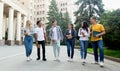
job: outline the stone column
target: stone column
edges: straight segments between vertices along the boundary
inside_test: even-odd
[[[24,33],[24,29],[26,26],[27,18],[24,14],[23,19],[23,29],[22,34],[23,32],[22,37],[22,43],[24,40],[24,36],[25,38]]]
[[[7,44],[10,45],[14,45],[14,33],[13,29],[14,21],[13,23],[14,15],[14,10],[11,6],[9,9],[9,13],[8,24],[8,39]]]
[[[3,29],[3,25],[2,27],[3,23],[3,15],[4,7],[4,3],[2,2],[0,2],[0,45],[4,45],[4,40],[3,40],[2,36],[3,30],[2,32]]]
[[[21,19],[22,21],[21,17],[21,13],[19,11],[17,14],[17,27],[16,40],[16,44],[19,45],[21,44],[21,23],[22,25]]]
[[[22,17],[24,18],[23,23],[23,27],[24,29],[26,25],[27,17],[26,16]]]

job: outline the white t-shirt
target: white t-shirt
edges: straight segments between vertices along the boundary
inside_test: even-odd
[[[81,28],[80,27],[78,34],[78,36],[81,38],[78,40],[89,40],[90,34],[90,29],[88,27],[88,32],[85,30]],[[83,32],[85,36],[84,38],[83,35],[80,33]]]
[[[33,32],[33,29],[30,30],[28,27],[28,29],[24,28],[24,33],[28,33],[29,36],[32,36]]]
[[[57,28],[55,27],[54,26],[53,31],[54,39],[57,40]]]
[[[70,35],[71,34],[71,30],[69,30]]]
[[[35,27],[35,34],[38,34],[38,39],[36,40],[41,41],[45,40],[44,35],[45,31],[43,27],[39,28],[41,27],[37,27],[36,29]]]

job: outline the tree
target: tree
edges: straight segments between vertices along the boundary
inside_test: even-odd
[[[105,26],[107,34],[104,36],[104,40],[106,47],[107,45],[109,49],[117,49],[118,50],[119,49],[120,51],[120,46],[118,46],[120,43],[120,9],[116,10],[115,10],[111,12],[109,11],[105,13],[101,16],[101,18],[100,22]]]
[[[83,22],[81,21],[85,21],[89,22],[90,18],[91,17],[95,15],[100,17],[104,11],[103,6],[104,6],[102,2],[102,0],[78,0],[76,3],[79,7],[78,11],[75,12],[75,15],[77,19],[75,23],[78,23],[76,24]]]
[[[47,29],[50,29],[51,25],[51,21],[53,20],[57,20],[57,21],[59,25],[59,15],[60,17],[59,11],[57,7],[56,0],[52,0],[51,3],[50,7],[49,5],[49,8],[48,17],[49,15],[48,20],[49,22],[47,24]]]
[[[67,26],[70,22],[71,24],[70,16],[69,18],[69,13],[67,12],[63,14],[61,12],[61,24],[60,25],[63,32],[67,29]]]

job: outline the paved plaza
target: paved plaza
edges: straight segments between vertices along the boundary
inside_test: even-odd
[[[6,46],[0,46],[0,71],[120,71],[120,63],[115,62],[105,59],[105,66],[106,67],[102,68],[98,65],[91,64],[91,63],[93,60],[93,55],[88,54],[87,61],[88,62],[84,65],[82,65],[82,63],[80,59],[80,51],[77,49],[75,49],[75,53],[74,60],[73,62],[68,62],[67,60],[67,56],[66,47],[64,46],[61,47],[61,51],[60,62],[58,62],[54,61],[53,52],[53,50],[51,46],[47,46],[46,49],[47,62],[43,62],[42,60],[40,61],[36,61],[36,49],[35,45],[33,48],[33,52],[31,58],[32,56],[32,61],[28,62],[27,63],[24,50],[24,46],[23,45],[21,46],[8,46],[4,45]]]

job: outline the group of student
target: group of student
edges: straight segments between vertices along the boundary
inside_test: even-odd
[[[64,38],[66,40],[67,50],[68,57],[68,61],[73,61],[74,55],[75,40],[78,35],[79,38],[80,47],[81,51],[80,51],[82,62],[85,63],[86,63],[87,51],[88,46],[89,42],[89,36],[91,41],[91,42],[94,52],[94,62],[91,63],[96,64],[98,64],[99,60],[100,62],[100,66],[104,66],[104,52],[103,41],[102,37],[105,33],[105,29],[104,29],[103,25],[97,23],[96,18],[94,15],[92,18],[91,16],[90,23],[91,21],[91,26],[89,27],[87,22],[82,22],[81,26],[78,31],[78,34],[77,33],[75,29],[74,30],[74,25],[72,24],[68,24],[68,28],[66,28],[66,30],[64,34],[63,33],[60,27],[61,26],[57,26],[57,21],[55,20],[52,21],[52,26],[49,31],[49,37],[51,40],[52,45],[53,47],[53,51],[55,59],[55,61],[60,61],[60,57],[59,59],[60,53],[60,46],[61,40],[62,42]],[[37,56],[38,56],[36,60],[40,60],[41,59],[40,54],[40,45],[42,45],[42,56],[43,54],[42,60],[45,61],[47,60],[45,54],[46,56],[45,47],[45,43],[47,40],[46,31],[44,26],[41,21],[37,21],[36,26],[37,24],[37,29],[36,27],[34,31],[36,44],[37,50]],[[27,21],[26,26],[26,28],[24,30],[24,36],[25,34],[24,43],[26,51],[27,61],[30,61],[31,59],[30,54],[31,56],[33,44],[33,39],[32,34],[33,36],[33,31],[31,27],[30,26],[30,21]],[[100,55],[100,61],[99,58],[98,53],[98,49],[99,47]]]

